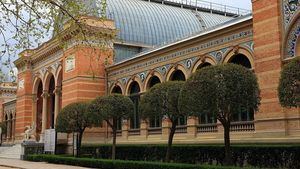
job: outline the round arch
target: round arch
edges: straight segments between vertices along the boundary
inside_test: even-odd
[[[298,31],[296,31],[300,29],[300,10],[297,10],[299,11],[295,13],[290,22],[285,32],[284,33],[284,38],[282,47],[283,49],[283,58],[281,59],[287,59],[287,58],[296,56],[300,55],[300,32]]]
[[[188,79],[189,75],[188,77],[188,73],[184,67],[185,66],[183,66],[179,64],[178,65],[172,66],[168,72],[166,77],[166,81],[170,81],[171,78],[176,71],[181,71],[185,77],[185,79]]]
[[[141,80],[139,78],[135,77],[134,77],[130,79],[127,84],[125,92],[126,95],[130,95],[130,91],[132,84],[132,83],[136,82],[138,85],[140,89],[140,90],[139,94],[140,93],[144,92],[143,86]]]
[[[205,58],[203,59],[201,58],[200,57],[194,65],[192,71],[192,73],[196,72],[196,70],[200,67],[205,64],[216,65],[217,65],[217,64],[216,60],[209,56],[205,56]]]
[[[234,56],[241,55],[246,56],[244,57],[248,60],[252,70],[253,69],[255,68],[255,67],[253,55],[253,52],[252,52],[247,49],[242,47],[237,47],[239,48],[234,48],[228,52],[225,56],[223,60],[223,63],[230,63],[234,57]]]
[[[43,83],[42,78],[41,78],[38,76],[37,76],[34,78],[32,92],[33,94],[37,94],[40,83],[42,83],[42,87],[43,85]]]
[[[124,90],[123,87],[120,82],[117,82],[113,85],[112,86],[109,93],[111,94],[115,93],[119,93],[120,92],[116,92],[117,88],[120,88],[118,90],[122,91],[121,92],[120,94],[124,94]]]
[[[155,71],[154,71],[150,73],[149,73],[146,79],[145,80],[144,89],[147,90],[149,89],[150,81],[151,81],[153,77],[157,77],[159,80],[161,84],[163,82],[163,78],[159,72]]]
[[[62,66],[59,66],[58,69],[57,68],[55,75],[54,73],[55,82],[55,86],[62,86],[62,77],[63,71]]]
[[[44,82],[43,80],[44,84],[43,82],[43,88],[44,90],[48,90],[49,86],[50,86],[50,82],[52,77],[54,78],[54,82],[56,78],[54,74],[55,73],[50,72],[52,71],[47,71],[44,77]]]

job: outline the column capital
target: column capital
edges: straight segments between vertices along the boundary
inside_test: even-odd
[[[34,103],[36,103],[38,99],[37,96],[37,94],[33,94],[32,97],[33,104]]]
[[[48,91],[46,90],[44,90],[41,96],[44,98],[48,98],[50,96]]]
[[[61,87],[58,87],[58,86],[54,89],[53,93],[56,94],[60,95],[61,93],[61,89],[62,91]]]

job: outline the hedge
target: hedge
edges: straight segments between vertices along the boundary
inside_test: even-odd
[[[232,167],[210,166],[204,166],[187,164],[169,163],[153,162],[135,161],[109,160],[102,159],[82,158],[68,157],[53,155],[28,155],[25,160],[37,162],[45,162],[57,164],[61,164],[77,166],[104,169],[237,169],[239,168]]]
[[[300,145],[294,145],[287,146],[277,145],[247,145],[249,146],[241,145],[232,146],[234,165],[242,167],[245,166],[252,166],[262,168],[262,167],[269,168],[281,168],[300,169]],[[220,145],[174,145],[172,152],[172,161],[178,163],[201,164],[222,164],[224,156],[224,147]],[[165,158],[166,146],[164,145],[119,145],[117,148],[116,159],[125,160],[148,161],[161,161]],[[106,159],[110,158],[111,150],[111,145],[85,145],[82,149],[82,153],[84,157],[102,158]]]

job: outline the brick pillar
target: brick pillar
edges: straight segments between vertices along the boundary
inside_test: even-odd
[[[23,134],[25,130],[25,126],[30,126],[32,123],[32,85],[33,87],[32,81],[32,77],[33,77],[31,68],[30,55],[30,51],[25,51],[20,54],[20,57],[15,63],[17,67],[19,72],[18,77],[17,101],[16,104],[16,114],[17,120],[16,118],[15,135],[16,141],[20,141],[23,140]]]
[[[277,90],[282,64],[281,56],[282,38],[282,28],[281,9],[281,5],[279,0],[252,0],[253,6],[253,18],[254,40],[255,62],[255,72],[258,78],[259,84],[261,91],[261,105],[258,113],[255,114],[255,125],[257,134],[265,137],[280,137],[286,135],[286,126],[285,115],[279,103],[277,95]]]

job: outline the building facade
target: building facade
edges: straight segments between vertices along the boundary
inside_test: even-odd
[[[62,108],[72,102],[87,101],[102,95],[114,93],[120,93],[128,96],[138,105],[140,95],[156,84],[172,80],[186,80],[197,70],[206,66],[230,63],[240,64],[254,71],[258,78],[261,93],[262,103],[258,112],[244,112],[234,117],[231,129],[232,141],[241,143],[272,142],[298,142],[300,138],[300,109],[286,109],[281,107],[277,96],[277,88],[282,65],[291,59],[300,55],[300,41],[298,41],[300,32],[300,5],[298,1],[278,0],[252,0],[253,12],[222,6],[218,9],[215,4],[206,4],[200,1],[193,3],[178,3],[174,1],[114,0],[107,0],[107,20],[101,20],[96,16],[85,17],[86,24],[93,29],[87,29],[89,33],[103,32],[106,39],[89,39],[90,45],[72,37],[72,27],[65,26],[61,35],[67,47],[62,48],[58,39],[54,37],[37,49],[23,51],[15,63],[19,70],[14,133],[16,140],[22,140],[25,126],[35,124],[37,128],[35,132],[37,140],[43,142],[43,135],[46,129],[54,128],[57,115]],[[122,143],[166,143],[170,126],[168,119],[155,118],[157,119],[140,120],[137,106],[133,115],[130,119],[120,121],[117,142]],[[200,117],[184,117],[180,118],[174,139],[175,143],[218,143],[223,141],[223,127],[215,118],[204,115]],[[111,141],[111,132],[105,124],[100,128],[89,129],[85,134],[84,141],[92,143],[105,143]],[[87,8],[94,8],[99,6],[95,0],[85,1]]]

